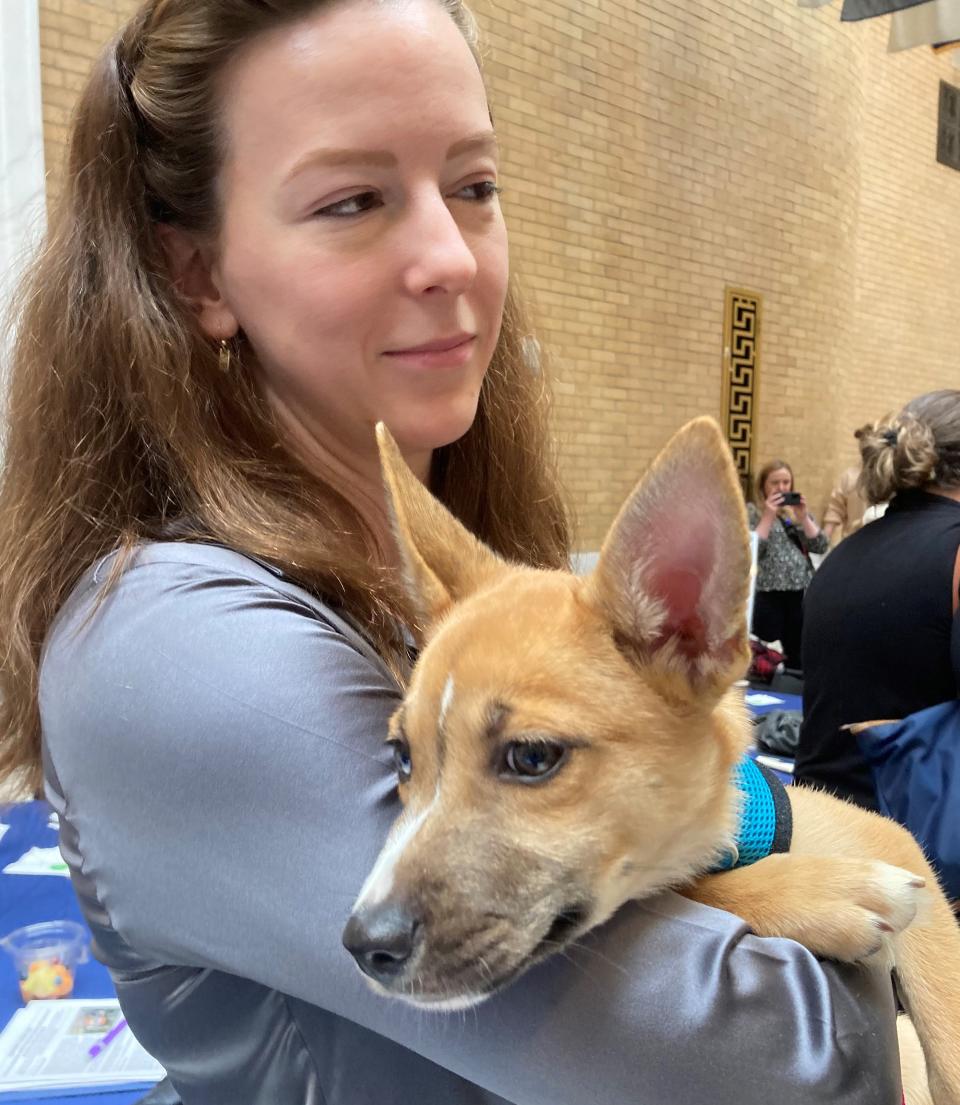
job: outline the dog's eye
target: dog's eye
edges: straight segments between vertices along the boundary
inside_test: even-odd
[[[393,749],[394,765],[400,783],[408,782],[412,774],[412,759],[409,745],[405,738],[391,741]]]
[[[539,782],[553,775],[566,758],[568,750],[565,746],[547,741],[513,742],[507,745],[504,751],[502,773],[524,782]]]

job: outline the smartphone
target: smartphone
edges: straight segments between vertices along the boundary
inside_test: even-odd
[[[795,491],[790,491],[782,493],[782,501],[781,505],[788,506],[796,506],[801,504],[801,494]]]

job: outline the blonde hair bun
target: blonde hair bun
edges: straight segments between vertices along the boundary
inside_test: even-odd
[[[858,482],[865,499],[874,504],[888,501],[896,492],[932,485],[947,487],[960,486],[960,390],[945,389],[917,397],[905,406],[901,412],[865,425],[855,432],[862,459],[862,470]]]

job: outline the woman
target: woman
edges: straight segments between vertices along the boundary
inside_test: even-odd
[[[844,469],[830,495],[823,517],[823,531],[831,545],[837,543],[857,530],[864,522],[864,513],[867,506],[859,492],[858,485],[860,470],[858,464]]]
[[[752,626],[753,633],[765,642],[781,641],[787,667],[800,668],[804,592],[814,572],[809,553],[826,553],[829,542],[808,511],[805,498],[801,493],[789,507],[784,500],[793,496],[793,472],[784,460],[772,460],[763,466],[756,480],[757,503],[748,503],[748,514],[751,527],[758,536],[758,562]]]
[[[507,243],[497,196],[496,147],[468,14],[458,1],[151,0],[104,55],[84,94],[73,141],[65,214],[23,298],[2,497],[5,766],[41,764],[75,886],[133,1031],[164,1065],[187,1105],[550,1103],[657,1101],[893,1103],[898,1094],[889,985],[873,974],[820,965],[796,945],[747,937],[738,919],[667,896],[620,914],[578,964],[556,959],[456,1024],[381,1000],[367,989],[340,942],[341,926],[397,811],[394,772],[383,740],[407,662],[404,620],[372,429],[385,419],[411,465],[464,522],[506,557],[553,566],[567,559],[565,518],[545,456],[543,394],[522,358],[523,323],[507,285]]]
[[[847,538],[828,556],[806,594],[803,656],[805,676],[804,713],[796,765],[799,781],[818,785],[870,809],[878,808],[871,770],[845,725],[881,719],[900,719],[931,706],[955,699],[960,679],[960,622],[955,616],[960,550],[960,390],[934,391],[911,400],[896,416],[884,418],[857,431],[863,465],[860,488],[870,504],[892,499],[884,515]]]

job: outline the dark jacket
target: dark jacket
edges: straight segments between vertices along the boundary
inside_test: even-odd
[[[955,559],[960,542],[960,502],[920,490],[896,494],[884,516],[844,540],[825,560],[806,591],[804,603],[803,667],[805,676],[804,715],[796,765],[796,780],[818,785],[868,808],[877,809],[872,776],[855,739],[840,726],[860,721],[898,719],[956,697],[960,667],[960,626],[953,616],[951,592]]]

